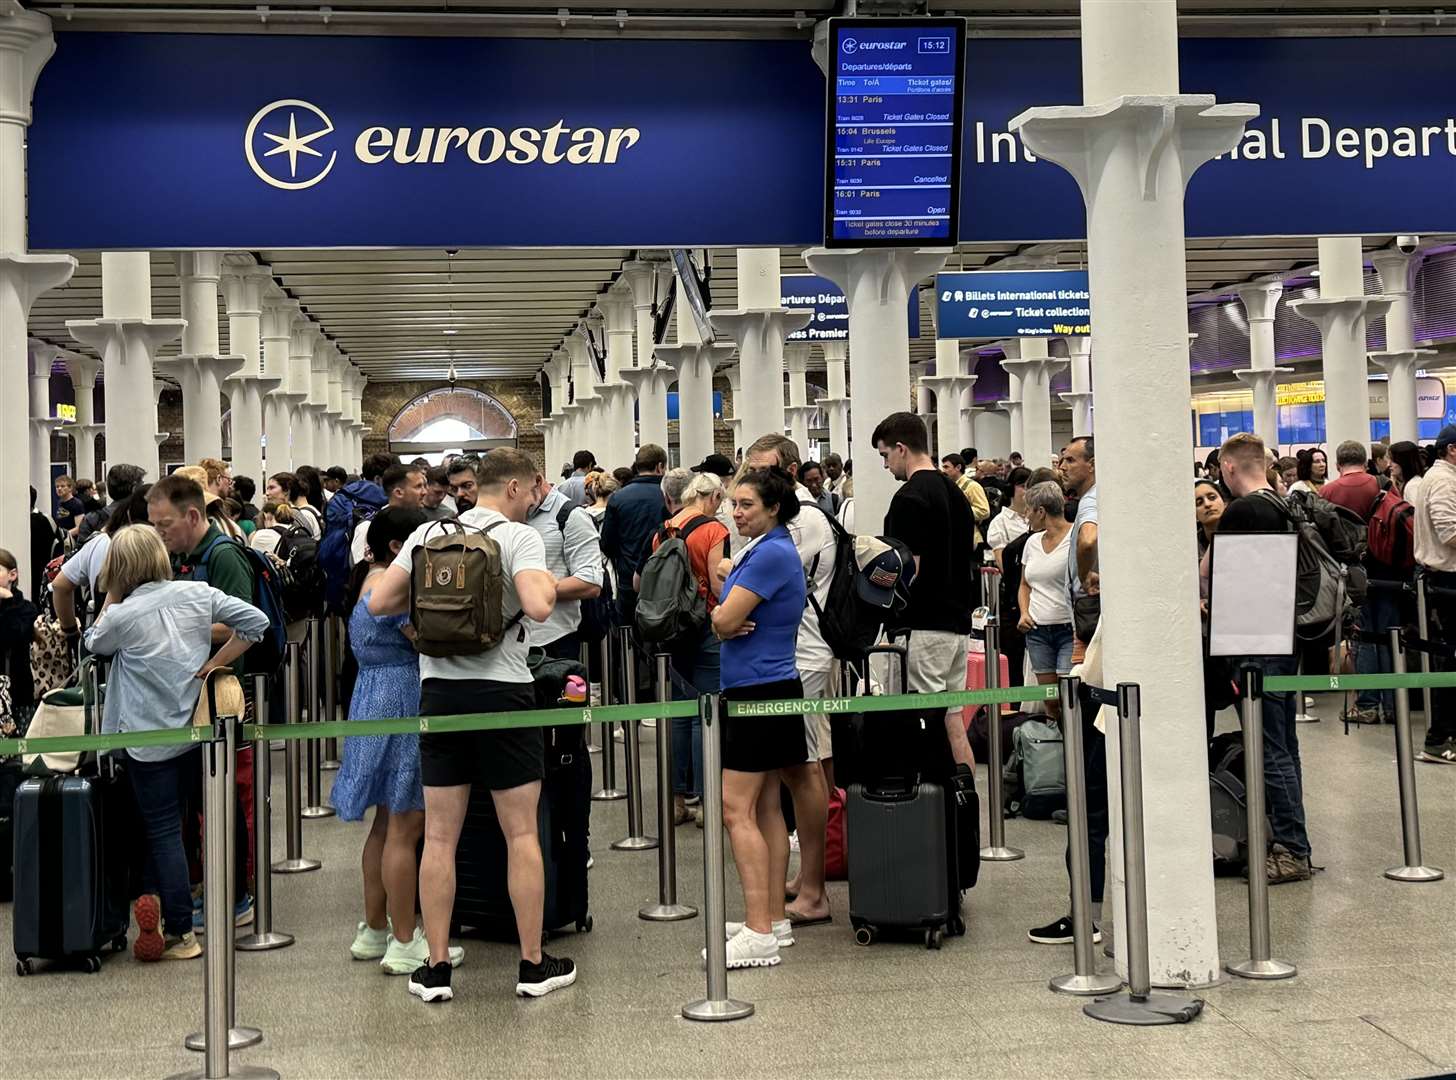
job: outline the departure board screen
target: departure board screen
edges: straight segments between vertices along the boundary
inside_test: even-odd
[[[957,239],[962,113],[964,20],[946,19],[831,19],[829,42],[832,50],[827,93],[826,247],[952,245]]]

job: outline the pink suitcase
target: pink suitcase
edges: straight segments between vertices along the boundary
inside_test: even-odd
[[[985,678],[985,653],[972,651],[968,655],[966,689],[984,689],[986,685]],[[999,658],[999,686],[1003,688],[1012,685],[1009,674],[1009,667],[1006,655],[1002,653]],[[962,710],[962,722],[968,728],[975,711],[975,707],[967,707]],[[1003,711],[1011,711],[1012,707],[1008,705],[1002,705]]]

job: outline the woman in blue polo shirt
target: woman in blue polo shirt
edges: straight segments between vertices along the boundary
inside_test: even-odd
[[[721,640],[721,695],[725,701],[773,700],[802,697],[802,685],[795,663],[796,638],[807,598],[803,566],[785,525],[800,513],[793,479],[784,471],[774,468],[744,473],[734,491],[733,520],[740,534],[750,541],[737,555],[723,585],[722,600],[711,615],[714,631]],[[784,910],[784,887],[789,857],[788,835],[780,806],[780,769],[800,765],[808,758],[802,716],[795,714],[779,717],[722,719],[724,818],[744,892],[746,922],[728,925],[728,966],[734,968],[778,965],[780,947],[793,944],[792,931]]]

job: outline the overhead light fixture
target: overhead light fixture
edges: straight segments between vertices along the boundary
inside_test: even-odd
[[[459,332],[459,330],[454,328],[447,328],[442,331],[443,334],[449,336],[457,335]]]
[[[1318,268],[1310,269],[1310,276],[1316,278],[1321,277],[1321,272]]]

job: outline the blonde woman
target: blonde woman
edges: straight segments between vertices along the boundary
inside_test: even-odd
[[[172,581],[169,556],[158,532],[149,526],[129,525],[112,536],[101,575],[107,590],[104,606],[84,638],[89,652],[111,658],[103,718],[103,733],[180,729],[189,726],[205,679],[212,670],[229,665],[267,632],[268,618],[255,607],[201,582]],[[200,745],[129,748],[128,772],[144,824],[148,847],[143,893],[133,907],[139,931],[133,950],[138,961],[193,959],[202,953],[193,933],[193,909],[187,860],[182,839],[182,807],[195,799],[201,776]],[[212,626],[221,623],[233,633],[214,654],[212,650]],[[239,890],[246,890],[246,853],[240,852]]]

